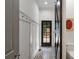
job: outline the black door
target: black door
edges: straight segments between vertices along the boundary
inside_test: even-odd
[[[41,38],[42,38],[41,42],[41,46],[42,46],[46,47],[47,45],[47,47],[52,46],[52,21],[42,21],[41,26],[42,24],[41,29]]]

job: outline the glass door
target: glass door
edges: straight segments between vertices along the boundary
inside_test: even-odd
[[[51,46],[52,41],[51,40],[52,28],[52,22],[50,21],[42,21],[42,41],[41,39],[42,43],[42,46]]]

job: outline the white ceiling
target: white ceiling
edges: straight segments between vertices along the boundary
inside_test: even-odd
[[[53,9],[55,4],[56,0],[35,0],[40,9]],[[49,2],[47,3],[49,4],[45,5],[45,1]]]

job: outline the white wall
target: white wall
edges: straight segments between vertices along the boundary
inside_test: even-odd
[[[34,0],[21,0],[19,1],[19,6],[21,7],[19,9],[20,9],[20,11],[24,12],[25,14],[31,18],[31,20],[35,21],[35,23],[33,22],[30,24],[30,38],[32,42],[30,43],[31,48],[30,49],[32,50],[30,51],[32,56],[39,47],[39,25],[37,25],[37,22],[39,24],[39,9],[38,6]],[[37,43],[38,42],[38,43]],[[32,49],[31,48],[32,48]]]
[[[54,10],[55,9],[51,10],[40,10],[40,20],[54,20],[54,12],[55,14]]]
[[[63,0],[62,4],[63,2],[62,7],[62,47],[63,45],[62,49],[63,47],[62,51],[63,49],[62,53],[63,51],[62,55],[62,59],[66,59],[66,44],[74,44],[74,30],[72,31],[66,31],[66,24],[65,26],[67,18],[74,18],[74,0]]]
[[[55,23],[54,18],[55,20],[54,16],[55,18],[54,12],[55,14],[54,9],[50,10],[49,9],[47,10],[42,9],[44,10],[40,10],[40,25],[41,25],[41,21],[44,20],[51,20],[52,22],[52,46],[54,46],[54,21]],[[40,36],[40,45],[41,43],[41,34]],[[41,30],[41,26],[40,26],[40,30]],[[41,32],[41,31],[40,31],[40,32]]]
[[[20,0],[20,5],[19,3],[20,9],[20,10],[26,14],[30,17],[35,21],[39,23],[39,9],[37,5],[34,0]]]

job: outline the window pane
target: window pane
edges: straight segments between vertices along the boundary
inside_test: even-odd
[[[50,32],[50,28],[47,28],[47,32]]]
[[[43,43],[46,43],[47,42],[45,37],[44,39],[43,37]]]
[[[47,35],[47,37],[50,37],[50,32],[48,32]]]
[[[50,38],[47,38],[47,43],[50,43]]]
[[[43,33],[47,31],[47,28],[43,28]]]

